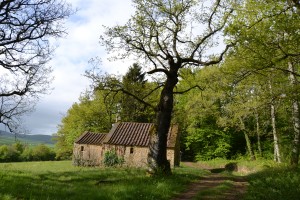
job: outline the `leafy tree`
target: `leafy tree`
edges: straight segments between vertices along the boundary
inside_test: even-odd
[[[11,132],[16,131],[20,123],[18,121],[20,116],[32,109],[39,96],[47,91],[52,78],[50,74],[51,68],[45,64],[51,59],[53,50],[48,39],[61,37],[66,32],[62,25],[62,21],[73,13],[72,12],[69,5],[63,1],[57,0],[13,0],[15,1],[8,0],[0,2],[0,63],[1,71],[0,82],[1,86],[0,91],[0,123],[4,124]]]
[[[146,122],[151,122],[153,118],[153,110],[147,106],[142,103],[138,101],[133,97],[123,93],[120,105],[121,109],[121,120],[123,121]],[[141,71],[142,69],[139,65],[135,63],[130,67],[128,71],[122,78],[122,88],[124,88],[124,90],[136,95],[145,96],[147,91],[151,84],[145,80],[145,74]]]
[[[1,145],[0,148],[0,162],[13,162],[20,161],[22,160],[20,156],[23,152],[25,148],[25,146],[19,142],[18,142],[11,145]]]
[[[275,158],[280,162],[280,154],[278,150],[277,140],[276,121],[276,113],[274,100],[283,95],[292,102],[292,115],[294,131],[294,135],[291,160],[292,165],[298,165],[299,153],[300,122],[299,115],[299,96],[292,94],[299,90],[299,85],[296,80],[296,76],[299,76],[297,69],[299,66],[299,55],[300,57],[299,40],[300,36],[298,31],[299,15],[297,12],[297,3],[289,1],[280,1],[275,4],[249,0],[242,4],[240,9],[238,9],[237,16],[228,32],[232,34],[234,37],[239,39],[238,47],[239,47],[237,55],[243,52],[247,52],[250,59],[247,60],[249,68],[247,73],[249,74],[265,72],[268,71],[268,78],[270,94],[272,101],[270,102],[274,140]],[[286,73],[280,84],[273,80],[274,76],[279,76],[278,71]],[[254,12],[250,11],[255,4],[256,8]],[[281,93],[274,93],[275,90],[281,91]],[[286,81],[289,76],[290,84]],[[274,83],[278,85],[274,88]]]
[[[74,103],[72,107],[68,111],[67,115],[63,118],[56,137],[57,143],[56,142],[57,159],[63,159],[71,156],[74,142],[83,132],[87,131],[105,133],[109,131],[114,120],[115,112],[110,108],[117,104],[108,105],[108,99],[114,98],[112,97],[107,97],[103,91],[95,91],[91,94],[87,93],[81,96],[79,103]]]
[[[178,74],[181,69],[187,67],[197,67],[213,65],[220,62],[225,54],[232,44],[228,44],[218,55],[209,55],[208,50],[214,45],[219,32],[224,28],[232,12],[229,1],[217,1],[210,3],[204,1],[186,0],[188,1],[158,0],[141,1],[135,0],[133,2],[136,8],[136,12],[124,26],[107,27],[105,33],[101,38],[102,45],[105,45],[110,53],[117,51],[120,58],[124,58],[130,55],[135,56],[139,59],[144,59],[149,67],[148,74],[154,75],[163,74],[164,82],[158,105],[154,108],[157,114],[155,127],[151,135],[150,144],[150,152],[148,157],[149,171],[154,174],[159,173],[167,174],[171,173],[170,165],[166,158],[166,154],[167,134],[170,126],[174,100],[174,90],[178,82]],[[136,95],[136,99],[143,100]]]
[[[33,149],[28,147],[27,148],[26,147],[20,156],[22,161],[32,161],[34,160],[33,153]]]
[[[54,160],[55,158],[55,152],[51,149],[43,144],[41,144],[33,148],[31,154],[32,152],[32,159],[36,161],[45,161]]]

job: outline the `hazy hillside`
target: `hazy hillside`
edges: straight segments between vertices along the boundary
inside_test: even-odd
[[[18,134],[17,136],[17,140],[23,143],[33,146],[40,144],[47,144],[45,145],[53,146],[55,142],[55,141],[52,140],[53,137],[48,135],[28,135]],[[3,131],[0,130],[0,145],[5,144],[10,144],[15,143],[15,135],[7,132]]]

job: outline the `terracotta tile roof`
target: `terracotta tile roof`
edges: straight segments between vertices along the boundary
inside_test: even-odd
[[[115,145],[134,146],[149,146],[149,132],[153,126],[155,124],[151,123],[146,123],[126,122],[122,122],[114,125],[113,127],[103,142],[103,143]],[[178,132],[178,126],[175,125],[170,128],[168,136],[168,141],[167,146],[173,148],[171,147],[175,147],[176,140]]]
[[[80,144],[94,144],[98,145],[103,143],[103,141],[105,138],[107,134],[100,133],[96,133],[88,132],[89,131],[85,132],[75,141],[75,143]]]

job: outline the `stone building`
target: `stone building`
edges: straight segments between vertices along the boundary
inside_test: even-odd
[[[113,150],[117,153],[118,156],[123,158],[125,162],[124,164],[128,166],[139,167],[143,167],[147,165],[147,157],[149,150],[149,134],[154,124],[150,123],[123,122],[114,124],[112,128],[108,134],[98,134],[86,132],[81,136],[77,139],[74,145],[73,157],[73,161],[75,165],[101,165],[101,161],[103,160],[105,152]],[[168,134],[167,149],[167,158],[170,162],[171,166],[178,166],[180,161],[179,134],[177,125],[171,126]]]
[[[75,141],[73,149],[73,164],[77,166],[96,166],[101,164],[103,159],[103,146],[102,144],[107,134],[99,133],[85,132]]]

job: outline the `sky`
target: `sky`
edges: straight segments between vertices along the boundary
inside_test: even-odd
[[[48,63],[53,69],[53,73],[54,79],[51,86],[54,88],[49,95],[43,95],[37,104],[34,111],[27,116],[23,117],[23,122],[28,134],[41,134],[50,135],[57,132],[57,128],[61,121],[62,117],[66,115],[67,111],[78,99],[81,93],[87,89],[90,83],[88,79],[82,75],[91,66],[88,61],[92,58],[98,57],[102,59],[101,71],[111,73],[120,74],[124,74],[130,65],[133,65],[128,61],[120,61],[110,62],[106,53],[105,48],[99,44],[99,40],[100,34],[104,32],[102,25],[108,26],[121,25],[127,22],[127,21],[134,12],[131,1],[129,0],[67,0],[73,5],[71,6],[79,10],[72,16],[66,20],[65,25],[68,31],[68,35],[54,42],[53,45],[58,45],[52,60]]]

